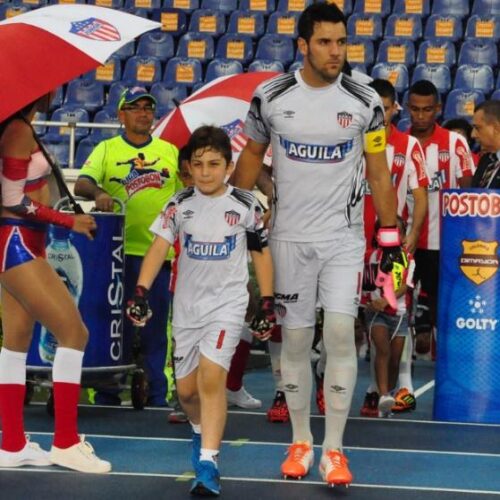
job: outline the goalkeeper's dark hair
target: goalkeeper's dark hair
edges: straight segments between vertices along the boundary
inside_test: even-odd
[[[380,79],[375,79],[368,83],[368,86],[372,87],[377,92],[379,96],[390,99],[392,103],[396,103],[396,91],[393,85],[387,80],[378,78]]]
[[[435,98],[435,102],[438,103],[440,100],[440,96],[438,91],[435,85],[431,81],[425,80],[419,80],[411,85],[408,92],[408,95],[411,96],[412,94],[422,96],[432,96]]]
[[[214,126],[205,125],[196,129],[192,134],[186,146],[188,157],[191,160],[197,151],[201,151],[198,156],[209,150],[220,152],[228,165],[232,160],[232,152],[231,143],[228,135],[222,128]]]
[[[335,3],[318,2],[310,5],[303,11],[299,18],[297,25],[298,36],[308,43],[314,32],[314,25],[321,22],[342,23],[347,28],[347,24],[345,16]]]

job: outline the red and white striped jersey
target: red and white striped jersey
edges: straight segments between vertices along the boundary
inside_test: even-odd
[[[387,157],[387,162],[390,169],[392,181],[397,193],[397,212],[399,216],[404,216],[406,210],[408,194],[413,190],[419,187],[427,187],[429,183],[423,151],[417,139],[404,132],[399,131],[396,127],[392,125],[387,141],[386,153]],[[365,203],[364,214],[365,234],[367,242],[367,250],[371,247],[376,217],[376,213],[368,184],[365,193]]]
[[[419,249],[439,250],[440,246],[440,236],[439,193],[441,189],[459,188],[459,179],[473,175],[475,168],[471,152],[465,138],[457,133],[443,128],[436,124],[433,135],[422,146],[425,156],[430,183],[428,187],[428,213],[424,222],[417,246]],[[413,208],[413,197],[408,195],[408,205],[410,209],[410,218]]]

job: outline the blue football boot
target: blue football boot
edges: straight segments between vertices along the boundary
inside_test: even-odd
[[[220,482],[220,475],[217,467],[213,462],[204,460],[205,461],[199,461],[198,466],[195,472],[196,476],[192,484],[190,492],[192,495],[201,496],[219,496],[221,491]]]

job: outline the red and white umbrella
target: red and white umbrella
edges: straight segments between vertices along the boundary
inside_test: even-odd
[[[224,129],[230,137],[233,151],[233,160],[236,161],[239,154],[247,142],[247,137],[243,132],[244,121],[249,109],[251,98],[256,87],[261,83],[279,74],[275,72],[250,72],[220,77],[207,84],[187,98],[182,103],[159,122],[152,134],[174,144],[180,148],[186,144],[192,132],[201,125],[215,125]]]
[[[0,102],[0,122],[39,97],[76,77],[105,63],[111,54],[141,34],[160,27],[159,23],[116,10],[84,4],[66,5],[62,4],[36,9],[0,22],[0,87],[3,97]]]

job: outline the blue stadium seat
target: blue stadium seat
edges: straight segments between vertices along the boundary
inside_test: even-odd
[[[293,42],[289,37],[285,37],[281,35],[266,34],[259,40],[256,53],[256,58],[261,59],[276,60],[282,62],[286,66],[293,62],[295,56]]]
[[[64,106],[76,106],[84,109],[91,113],[95,112],[104,105],[104,87],[102,83],[86,79],[76,79],[69,82],[67,88],[64,101]]]
[[[153,9],[157,9],[161,8],[162,4],[162,0],[125,0],[124,9],[145,9],[148,11],[152,11]]]
[[[432,10],[432,14],[454,15],[458,18],[462,19],[469,15],[469,0],[433,0]]]
[[[6,4],[0,5],[0,21],[11,18],[29,11],[31,6],[25,5],[15,5],[8,3],[4,3]]]
[[[161,9],[155,9],[152,14],[151,19],[154,21],[161,23],[161,31],[169,34],[175,37],[179,37],[187,31],[187,17],[185,12],[181,10],[169,8],[163,8]]]
[[[78,145],[76,149],[74,164],[74,168],[80,169],[84,164],[89,156],[92,152],[95,147],[95,143],[89,138],[84,138],[86,139],[81,140]]]
[[[168,8],[172,8],[181,10],[189,14],[200,7],[200,0],[163,0],[163,7]]]
[[[411,125],[411,121],[409,117],[406,117],[399,119],[397,123],[397,128],[402,132],[406,132],[410,129]]]
[[[424,38],[430,40],[436,39],[447,40],[455,42],[461,39],[463,35],[462,20],[450,15],[440,14],[433,14],[428,19],[425,26]]]
[[[369,0],[355,0],[354,9],[354,13],[370,14],[374,14],[379,15],[384,18],[388,16],[391,12],[391,4],[390,0],[381,0],[377,1]]]
[[[160,118],[165,115],[184,100],[187,96],[187,90],[185,86],[169,86],[163,82],[158,82],[151,87],[151,95],[153,95],[157,101],[157,107],[155,113],[156,118]]]
[[[170,86],[178,86],[176,85],[184,86],[191,88],[197,84],[203,82],[203,74],[202,65],[199,59],[174,57],[167,62],[163,82]]]
[[[313,3],[313,0],[279,0],[276,9],[277,11],[286,12],[301,12],[307,7]]]
[[[430,0],[395,0],[392,12],[395,14],[415,14],[419,15],[423,18],[427,17],[430,13],[431,8],[431,4]]]
[[[134,85],[147,86],[151,85],[156,82],[161,80],[161,65],[160,60],[154,57],[133,56],[127,60],[123,73],[123,80],[127,81]]]
[[[360,38],[351,37],[348,39],[347,52],[347,59],[350,64],[362,64],[366,66],[372,66],[375,61],[374,45],[372,41],[360,39]],[[301,52],[297,51],[297,56]]]
[[[50,121],[57,122],[80,122],[89,123],[89,117],[88,113],[85,109],[75,106],[64,106],[57,109],[51,115]],[[54,125],[49,127],[43,141],[50,143],[54,143],[69,142],[70,132],[69,127],[65,125],[61,126],[56,126]],[[77,141],[87,136],[89,132],[88,128],[79,127],[75,129],[75,137]]]
[[[351,15],[353,12],[353,0],[335,0],[335,3],[344,14],[346,17]]]
[[[422,37],[422,24],[420,16],[412,14],[391,14],[386,21],[385,33],[385,37],[411,40],[416,41]]]
[[[485,99],[483,92],[476,90],[468,91],[460,89],[454,89],[448,94],[444,109],[444,119],[446,120],[454,118],[459,118],[472,119],[474,111],[476,105],[484,101]]]
[[[376,63],[372,69],[371,74],[372,78],[379,78],[388,80],[392,83],[398,93],[402,93],[408,87],[409,79],[409,75],[407,67],[404,64]]]
[[[228,75],[232,75],[236,74],[243,73],[243,66],[241,62],[237,60],[231,59],[226,59],[214,58],[208,65],[206,70],[205,79],[205,84],[219,77]]]
[[[474,15],[468,19],[466,28],[465,37],[469,38],[490,39],[497,43],[500,39],[500,18],[492,15]]]
[[[427,80],[433,83],[441,94],[447,93],[451,87],[451,76],[450,69],[444,65],[429,64],[419,63],[415,68],[412,77],[411,84],[421,80]]]
[[[347,23],[347,32],[350,37],[353,37],[375,41],[381,38],[383,33],[382,24],[382,20],[379,16],[359,14],[353,14],[349,16]]]
[[[202,0],[201,4],[201,8],[206,9],[219,10],[228,16],[232,12],[238,9],[238,0]]]
[[[469,64],[485,64],[496,67],[498,63],[498,51],[495,43],[491,40],[473,39],[463,41],[459,54],[458,61],[458,65]]]
[[[148,9],[144,8],[123,8],[122,11],[145,19],[149,19],[150,12]]]
[[[134,41],[130,41],[132,42],[129,42],[113,53],[113,55],[117,57],[121,60],[123,61],[131,57],[135,54],[135,45]]]
[[[400,63],[404,64],[408,67],[413,67],[415,64],[415,60],[416,56],[414,43],[410,40],[400,39],[390,39],[386,40],[383,40],[380,45],[377,54],[377,62],[396,63]]]
[[[474,0],[471,12],[472,15],[476,14],[479,15],[493,15],[500,16],[500,3],[496,0]]]
[[[172,35],[168,33],[160,31],[155,31],[151,32],[144,33],[139,39],[136,54],[142,56],[152,56],[157,57],[160,61],[164,62],[168,59],[174,56],[174,40]]]
[[[238,61],[245,65],[252,61],[253,57],[253,46],[252,39],[249,35],[231,34],[225,34],[218,40],[215,54],[217,58],[226,59],[233,59]],[[208,81],[206,77],[205,81]]]
[[[114,82],[120,80],[122,72],[121,61],[116,55],[112,55],[106,62],[104,65],[100,66],[95,70],[93,70],[85,74],[82,78],[90,80],[99,82],[105,85],[110,85]]]
[[[203,9],[198,9],[192,13],[189,25],[189,31],[194,32],[205,33],[213,36],[218,37],[225,33],[226,27],[225,17],[223,13],[217,10]]]
[[[121,125],[117,115],[116,106],[114,109],[106,108],[102,109],[96,113],[94,118],[93,123],[98,124],[110,124]],[[91,128],[89,138],[94,144],[96,144],[102,141],[116,136],[120,134],[120,129],[108,128]]]
[[[430,64],[444,64],[450,67],[456,65],[457,59],[455,45],[450,40],[434,39],[436,40],[425,40],[420,44],[417,56],[417,64],[421,63]]]
[[[47,129],[48,128],[44,125],[33,125],[33,128],[38,136],[41,137],[46,133]],[[46,113],[36,112],[33,121],[47,121],[47,115]]]
[[[58,108],[62,106],[64,99],[64,90],[63,86],[59,86],[56,90],[55,96],[54,97],[50,104],[50,111],[53,111]]]
[[[490,99],[495,100],[500,100],[500,89],[497,89],[491,94]]]
[[[46,135],[44,138],[45,145],[50,155],[58,165],[62,168],[68,168],[69,164],[69,142],[46,142]]]
[[[240,0],[239,5],[239,9],[243,11],[260,12],[266,16],[270,13],[276,11],[276,0]]]
[[[252,12],[237,10],[232,13],[229,19],[227,33],[236,33],[250,36],[254,39],[258,38],[264,34],[265,30],[265,26],[264,15],[260,12]]]
[[[297,25],[298,19],[300,14],[295,12],[289,12],[291,13],[277,11],[273,13],[269,16],[267,27],[267,33],[277,34],[291,37],[296,39],[297,35]]]
[[[290,66],[289,65],[288,72],[293,72],[297,70],[298,69],[302,69],[303,67],[303,62],[301,61],[294,61]]]
[[[203,62],[213,59],[215,53],[214,40],[209,34],[204,33],[188,32],[179,39],[176,56],[185,58],[188,57],[198,59]]]
[[[275,61],[258,59],[254,59],[254,60],[248,67],[248,72],[265,72],[269,71],[284,72],[285,69],[283,65],[280,61]]]
[[[90,4],[95,5],[102,6],[115,9],[122,9],[124,5],[124,0],[87,0],[87,3]]]
[[[129,86],[126,82],[118,81],[113,83],[110,87],[107,97],[106,102],[106,109],[110,110],[109,112],[116,114],[117,110],[118,103],[123,93]]]
[[[458,67],[455,77],[454,84],[454,88],[459,88],[467,90],[479,90],[488,95],[494,88],[494,76],[492,68],[488,65],[474,64],[466,64]]]

